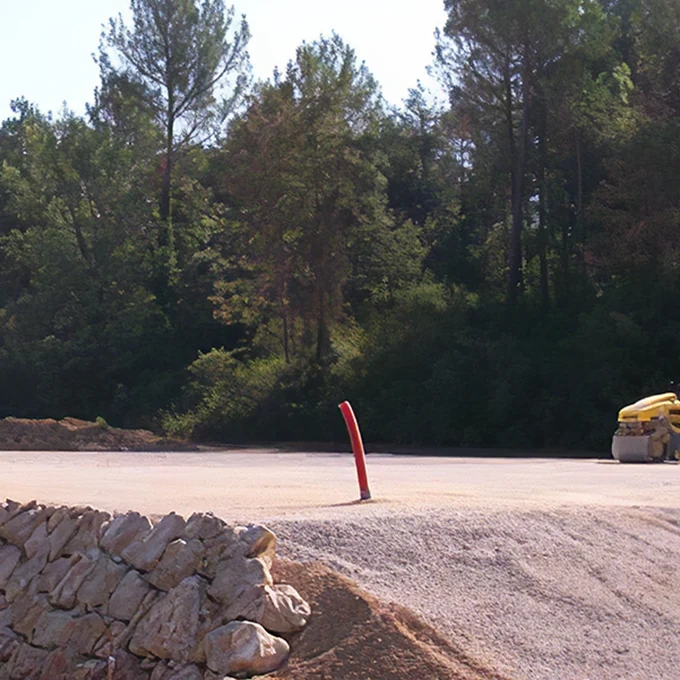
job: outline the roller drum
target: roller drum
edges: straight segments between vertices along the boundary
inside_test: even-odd
[[[612,442],[612,454],[615,459],[622,463],[644,463],[653,462],[654,458],[653,454],[652,439],[652,435],[642,436],[620,436],[614,435]]]

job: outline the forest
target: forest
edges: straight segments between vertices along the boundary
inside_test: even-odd
[[[132,22],[113,17],[103,32],[97,57],[101,77],[85,115],[44,113],[18,94],[0,130],[0,416],[104,419],[112,425],[148,427],[200,441],[342,441],[346,435],[337,404],[350,399],[368,441],[415,445],[605,450],[621,407],[680,380],[680,316],[672,297],[680,290],[680,111],[680,4],[675,0],[444,0],[447,24],[433,28],[433,71],[447,96],[435,102],[418,82],[400,107],[389,106],[360,56],[335,33],[300,45],[285,69],[258,83],[249,75],[248,23],[220,0],[131,0]]]

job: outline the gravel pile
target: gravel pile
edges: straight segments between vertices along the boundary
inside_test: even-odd
[[[272,573],[274,578],[294,585],[312,606],[312,614],[303,631],[293,636],[291,643],[291,655],[287,663],[267,679],[276,680],[511,680],[492,669],[484,659],[471,657],[466,650],[457,646],[409,610],[396,604],[386,604],[357,586],[354,582],[319,562],[298,563],[277,558]]]
[[[637,680],[671,680],[679,677],[680,641],[680,510],[645,508],[555,508],[550,510],[445,508],[402,513],[377,506],[373,512],[361,518],[270,521],[269,526],[279,535],[279,555],[299,560],[319,560],[346,575],[383,600],[411,608],[469,654],[492,660],[497,672],[529,680]]]

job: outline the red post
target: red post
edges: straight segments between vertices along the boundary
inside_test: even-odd
[[[349,402],[345,401],[339,405],[349,433],[355,460],[360,490],[360,500],[367,500],[371,499],[371,495],[369,489],[365,461],[365,454],[363,445],[356,418]]]

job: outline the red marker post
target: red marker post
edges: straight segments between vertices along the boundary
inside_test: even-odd
[[[341,411],[345,421],[349,434],[354,455],[360,490],[360,500],[371,500],[371,494],[369,489],[365,461],[365,454],[363,445],[356,418],[349,402],[345,401],[339,405]]]

